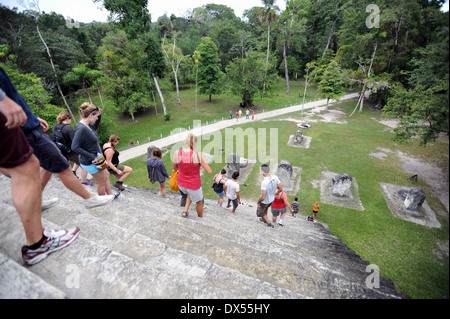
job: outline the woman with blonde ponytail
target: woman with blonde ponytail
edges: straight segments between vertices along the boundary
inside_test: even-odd
[[[107,169],[107,165],[103,155],[99,144],[99,140],[96,131],[100,125],[102,110],[93,104],[87,103],[88,102],[81,104],[80,111],[82,118],[76,126],[76,132],[72,144],[72,150],[79,154],[79,161],[82,168],[92,175],[97,182],[97,191],[99,195],[106,195],[104,194],[119,196],[120,192],[113,194],[109,178],[109,173]]]
[[[188,194],[188,198],[182,214],[183,217],[187,217],[190,204],[192,202],[196,203],[196,209],[198,217],[203,218],[203,197],[200,174],[200,167],[203,167],[208,174],[212,174],[212,171],[201,152],[195,152],[194,149],[197,143],[197,138],[194,134],[189,133],[185,140],[184,145],[182,149],[174,153],[173,160],[173,170],[179,170],[178,177],[178,185],[181,191]]]

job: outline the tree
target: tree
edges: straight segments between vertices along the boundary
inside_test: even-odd
[[[111,13],[111,17],[115,16],[115,20],[118,20],[124,29],[128,36],[132,39],[138,38],[141,35],[149,31],[151,19],[147,8],[148,4],[148,0],[94,0],[94,2],[98,2],[103,1],[103,6]]]
[[[253,98],[255,94],[264,94],[264,82],[269,90],[276,80],[277,78],[276,74],[269,74],[264,81],[264,74],[267,74],[267,68],[272,68],[272,64],[266,64],[264,58],[264,53],[254,51],[252,52],[248,52],[245,58],[236,58],[228,65],[226,69],[228,81],[232,94],[242,97],[242,105],[248,107],[253,105]]]
[[[314,61],[313,61],[306,64],[305,73],[305,87],[304,91],[303,98],[302,106],[301,115],[303,114],[306,92],[308,85],[314,77],[315,75],[315,70],[316,65]]]
[[[88,63],[84,63],[73,67],[71,72],[67,73],[64,77],[64,83],[72,83],[76,82],[80,84],[87,95],[91,103],[93,103],[88,89],[93,83],[100,75],[100,72],[97,70],[93,70],[88,67]]]
[[[162,77],[166,66],[164,58],[162,51],[161,46],[157,44],[157,42],[151,34],[148,38],[147,43],[145,49],[145,53],[146,55],[143,61],[142,60],[144,66],[151,75],[152,76],[159,94],[163,108],[163,112],[166,117],[167,112],[163,95],[159,86],[158,82],[157,77]]]
[[[449,53],[448,49],[449,43],[449,37],[448,30],[440,32],[442,40],[431,43],[424,48],[420,48],[416,50],[418,57],[414,59],[410,63],[414,68],[408,81],[409,89],[400,84],[393,89],[385,107],[383,113],[390,116],[394,116],[400,119],[398,127],[394,130],[396,135],[396,139],[400,141],[405,141],[416,135],[420,137],[422,146],[433,140],[435,140],[441,132],[449,136]]]
[[[270,48],[270,36],[271,26],[274,21],[276,21],[277,17],[277,12],[279,12],[279,7],[275,5],[276,0],[261,0],[264,6],[264,8],[260,13],[260,19],[266,21],[268,25],[267,38],[267,47],[266,64],[267,66],[269,62]],[[264,80],[263,89],[263,93],[265,93],[266,87],[265,81]],[[264,77],[268,76],[265,73]]]
[[[323,74],[322,80],[319,83],[318,87],[319,91],[323,96],[327,98],[326,110],[328,110],[329,102],[330,99],[334,99],[338,100],[342,96],[345,94],[344,87],[343,85],[344,81],[341,71],[341,69],[337,61],[334,58],[328,65]]]
[[[173,33],[173,44],[165,45],[165,41],[167,32],[164,32],[164,35],[162,44],[162,48],[165,54],[167,61],[171,67],[173,72],[176,86],[177,98],[177,105],[181,105],[181,101],[180,97],[178,79],[178,73],[181,62],[184,58],[180,49],[176,47],[176,43],[177,33],[175,30]]]
[[[50,50],[40,31],[39,26],[39,18],[41,14],[40,11],[39,5],[39,1],[38,0],[34,0],[33,5],[37,11],[31,11],[32,16],[34,17],[35,21],[36,30],[38,34],[40,39],[46,50],[51,66],[53,71],[54,79],[55,83],[60,94],[68,111],[71,115],[73,118],[73,115],[71,109],[68,104],[66,100],[63,92],[60,86],[55,66],[53,62],[52,53],[51,55]]]
[[[198,58],[199,62],[198,73],[198,77],[199,93],[202,94],[209,95],[209,100],[211,103],[211,96],[221,93],[221,88],[217,85],[222,73],[220,69],[220,59],[218,55],[218,51],[217,47],[213,41],[208,37],[204,37],[194,53]]]

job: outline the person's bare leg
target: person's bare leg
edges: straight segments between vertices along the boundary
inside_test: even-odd
[[[130,176],[133,171],[133,169],[131,167],[127,166],[125,166],[123,173],[118,180],[118,181],[123,182],[126,178]]]
[[[58,173],[58,175],[65,186],[70,190],[81,197],[85,199],[89,199],[94,195],[87,191],[78,179],[72,172],[70,165],[67,169],[60,173]],[[51,172],[45,171],[48,173],[51,175]]]
[[[190,205],[192,201],[191,200],[189,195],[188,195],[184,209],[183,213],[184,217],[187,217]]]
[[[33,155],[27,162],[14,168],[7,169],[5,168],[0,168],[0,171],[11,178],[11,188],[13,201],[21,219],[25,232],[27,243],[28,245],[32,245],[38,242],[43,237],[43,229],[41,219],[41,210],[42,190],[40,181],[39,166],[39,160]]]
[[[196,209],[198,216],[198,217],[202,218],[203,216],[203,201],[200,201],[196,203]]]
[[[163,182],[164,183],[159,183],[159,187],[162,197],[162,198],[166,198],[166,192],[165,183]]]

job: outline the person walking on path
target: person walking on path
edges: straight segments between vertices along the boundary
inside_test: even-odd
[[[75,128],[71,125],[72,115],[67,111],[61,111],[57,118],[57,124],[53,128],[53,132],[51,136],[54,141],[56,136],[61,136],[63,140],[61,142],[63,146],[58,145],[60,149],[62,154],[68,161],[73,163],[72,171],[77,178],[76,171],[81,167],[78,158],[78,154],[72,151],[71,148],[72,141],[75,134]],[[81,168],[81,184],[92,187],[93,183],[87,181],[87,171]],[[60,134],[56,133],[60,131]]]
[[[237,172],[233,172],[232,177],[232,179],[227,181],[225,185],[226,195],[227,193],[228,203],[227,208],[231,207],[229,202],[233,202],[233,207],[232,212],[235,213],[236,209],[240,203],[240,193],[239,195],[240,188],[238,182],[237,184],[237,180],[239,176],[239,172],[235,171]]]
[[[293,216],[295,219],[297,212],[298,214],[299,206],[298,199],[299,198],[295,197],[294,201],[291,205],[293,210],[292,214],[292,218]]]
[[[72,149],[79,154],[79,158],[80,164],[88,173],[92,175],[97,182],[97,191],[99,195],[113,195],[115,200],[120,194],[120,192],[115,194],[112,191],[106,162],[100,148],[98,137],[96,131],[100,125],[102,110],[93,104],[85,102],[80,106],[80,112],[82,119],[76,124],[76,132],[72,144]]]
[[[279,217],[280,215],[280,219],[278,223],[280,226],[284,226],[284,218],[286,214],[286,208],[290,208],[289,209],[293,215],[293,210],[288,200],[287,194],[281,189],[280,191],[280,189],[275,192],[274,200],[271,206],[272,218],[273,223],[276,223],[278,215]]]
[[[252,111],[252,120],[256,119],[255,118],[255,114],[253,109]]]
[[[185,140],[184,145],[181,150],[174,152],[172,166],[174,171],[179,170],[178,177],[178,185],[181,191],[188,194],[188,197],[182,215],[183,217],[187,217],[190,204],[192,202],[196,203],[196,209],[198,217],[203,218],[203,197],[200,173],[200,169],[202,166],[209,175],[212,171],[201,152],[195,152],[194,150],[197,143],[197,138],[194,134],[189,133]]]
[[[47,122],[33,114],[27,103],[18,92],[14,85],[1,67],[0,70],[0,86],[7,96],[17,104],[21,106],[27,117],[27,121],[22,128],[28,142],[33,149],[34,155],[38,158],[40,165],[40,179],[42,192],[53,174],[57,174],[64,185],[66,187],[74,193],[83,198],[86,208],[91,208],[107,204],[113,200],[115,196],[96,196],[85,189],[78,179],[72,172],[70,164],[56,145],[45,132],[47,131],[49,127]],[[58,201],[58,198],[54,198],[51,203],[45,206],[55,205]]]
[[[257,217],[259,217],[266,223],[268,227],[275,228],[270,222],[267,216],[268,209],[272,204],[274,200],[275,196],[275,192],[278,188],[278,190],[282,190],[282,184],[278,177],[275,175],[272,176],[270,173],[270,169],[268,165],[265,164],[261,166],[261,170],[264,177],[263,181],[261,183],[261,195],[257,203]]]
[[[213,181],[214,181],[213,186],[213,188],[214,192],[218,195],[217,202],[217,206],[221,208],[224,200],[225,191],[224,193],[224,185],[227,181],[227,178],[225,177],[226,171],[225,169],[222,169],[221,172],[215,175]]]
[[[147,167],[149,182],[153,184],[158,181],[159,185],[160,192],[163,198],[166,198],[166,194],[165,181],[166,178],[170,178],[168,174],[163,161],[162,160],[162,151],[158,148],[154,148],[152,155],[147,161]]]
[[[107,169],[109,173],[114,175],[118,179],[113,186],[119,190],[124,192],[123,181],[127,178],[132,174],[133,170],[131,167],[120,164],[119,160],[119,156],[120,152],[116,148],[120,140],[120,136],[114,134],[109,137],[109,142],[104,144],[102,150],[106,160],[108,164],[108,168]]]
[[[41,213],[42,191],[40,180],[40,163],[20,127],[26,124],[28,118],[22,107],[10,98],[3,89],[4,82],[0,82],[0,172],[11,179],[11,192],[14,205],[20,217],[24,230],[27,245],[22,246],[22,258],[27,265],[33,265],[43,260],[50,254],[67,246],[77,238],[80,229],[76,227],[60,231],[45,230],[42,225]],[[1,75],[7,75],[0,69]]]

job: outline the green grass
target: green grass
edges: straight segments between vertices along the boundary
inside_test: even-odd
[[[432,189],[425,183],[419,180],[418,186],[425,190],[428,202],[442,226],[440,229],[433,229],[395,218],[390,211],[381,190],[380,182],[404,185],[411,185],[408,174],[402,171],[395,154],[397,150],[446,170],[448,166],[448,144],[437,141],[424,147],[419,146],[419,140],[412,140],[407,144],[398,144],[392,140],[394,134],[382,131],[386,128],[373,119],[383,118],[380,112],[366,108],[362,113],[357,113],[344,124],[316,123],[304,134],[313,138],[309,149],[295,148],[286,145],[289,138],[297,129],[294,122],[273,120],[266,122],[254,122],[240,127],[244,129],[277,128],[279,160],[287,159],[295,166],[302,167],[301,184],[298,193],[301,214],[310,215],[315,201],[320,199],[320,189],[312,186],[313,181],[320,179],[322,170],[351,174],[358,182],[360,199],[364,207],[363,211],[344,208],[321,203],[317,220],[329,226],[329,230],[365,260],[378,265],[382,276],[393,280],[397,289],[415,298],[449,298],[448,283],[449,276],[448,257],[442,260],[433,253],[438,241],[448,242],[448,216],[441,202],[433,196]],[[138,117],[139,123],[133,123],[122,119],[120,133],[123,141],[130,139],[140,139],[147,143],[147,135],[154,139],[158,138],[161,131],[166,136],[171,129],[191,125],[194,119],[208,120],[226,118],[229,107],[237,110],[239,99],[226,95],[215,97],[212,105],[199,98],[199,113],[194,113],[189,101],[193,101],[193,90],[182,90],[183,106],[169,105],[169,111],[173,113],[171,122],[164,122],[162,116],[156,119],[154,115],[146,114]],[[289,104],[298,104],[302,102],[298,94],[284,95],[285,88],[281,83],[272,98],[255,98],[257,110],[269,110]],[[158,185],[152,185],[147,181],[146,155],[124,163],[134,168],[134,173],[126,180],[126,184],[156,189]],[[260,163],[256,163],[246,182],[251,187],[241,187],[242,200],[257,200],[260,194],[258,181]],[[223,163],[210,163],[213,174],[203,174],[202,181],[205,197],[217,198],[211,188],[212,178],[224,165],[226,154],[221,154]],[[377,146],[394,150],[383,160],[371,157],[368,153],[377,152]],[[356,101],[350,101],[332,105],[349,115],[354,108]],[[172,170],[170,155],[166,153],[163,159],[169,174]],[[299,82],[291,90],[296,92],[304,86]],[[289,116],[300,118],[298,113]],[[245,138],[245,150],[249,147]],[[288,200],[293,201],[294,194]]]

